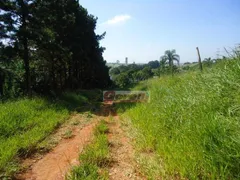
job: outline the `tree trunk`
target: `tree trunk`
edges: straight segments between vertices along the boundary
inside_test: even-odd
[[[26,86],[27,94],[31,96],[31,85],[30,70],[29,61],[28,46],[28,41],[26,37],[25,36],[23,41],[24,45],[24,60],[25,74],[25,78]]]
[[[19,2],[21,7],[22,19],[21,18],[22,24],[22,38],[24,50],[24,58],[23,56],[24,61],[25,77],[25,81],[27,94],[31,96],[31,78],[30,74],[29,57],[28,45],[27,30],[27,25],[26,21],[28,14],[26,7],[26,5],[23,0],[20,0]]]

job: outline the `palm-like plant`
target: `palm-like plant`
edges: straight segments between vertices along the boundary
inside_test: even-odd
[[[172,76],[173,74],[173,70],[174,62],[175,60],[178,64],[179,66],[180,57],[177,53],[176,55],[176,50],[169,50],[165,51],[164,57],[163,55],[161,58],[162,59],[163,59],[167,61],[169,65],[169,67],[171,68]]]
[[[167,61],[166,57],[162,56],[160,59],[159,68],[159,73],[158,71],[159,76],[163,73],[165,72],[167,64],[168,64]]]

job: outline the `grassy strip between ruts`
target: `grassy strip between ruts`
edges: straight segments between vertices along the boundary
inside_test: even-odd
[[[105,180],[109,179],[108,174],[108,170],[107,172],[106,168],[109,164],[110,160],[109,149],[109,144],[106,133],[108,132],[108,128],[106,123],[103,119],[98,126],[94,129],[94,137],[95,135],[93,142],[89,145],[87,146],[83,154],[81,154],[79,158],[80,162],[80,166],[73,167],[71,171],[66,177],[67,180],[93,180],[91,179]]]
[[[76,108],[81,105],[88,102],[87,98],[83,97],[82,95],[78,95],[74,93],[65,93],[57,100],[49,100],[42,98],[38,97],[21,99],[13,101],[9,101],[0,103],[0,178],[8,177],[14,174],[19,169],[17,159],[17,157],[25,157],[33,152],[37,150],[38,143],[44,139],[50,134],[69,117],[70,113]]]

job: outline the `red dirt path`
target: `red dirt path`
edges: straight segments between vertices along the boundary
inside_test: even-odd
[[[80,130],[76,128],[73,132],[74,137],[70,139],[65,139],[56,146],[52,151],[45,155],[42,159],[38,161],[34,164],[31,167],[25,174],[19,175],[18,179],[35,180],[62,180],[64,179],[66,174],[70,169],[73,165],[77,165],[79,163],[78,160],[79,154],[91,139],[93,131],[93,129],[96,123],[90,123],[92,124],[88,125]]]

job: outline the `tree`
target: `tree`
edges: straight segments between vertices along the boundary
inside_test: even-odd
[[[153,61],[151,61],[148,63],[148,67],[149,66],[153,69],[155,69],[159,67],[160,65],[159,61],[157,60]]]
[[[172,76],[174,72],[174,66],[173,68],[174,64],[174,62],[175,60],[178,64],[178,66],[180,61],[180,57],[177,53],[176,55],[176,50],[169,50],[165,51],[164,57],[163,55],[161,58],[162,59],[163,59],[167,61],[168,61],[169,66],[171,70]]]
[[[118,75],[115,80],[115,84],[121,88],[123,88],[129,85],[130,84],[130,80],[128,74],[127,73],[123,73],[119,75]]]
[[[110,69],[110,72],[109,72],[111,76],[117,75],[120,74],[120,71],[118,67],[117,67]]]
[[[45,85],[45,89],[59,90],[68,89],[74,90],[80,88],[97,88],[105,87],[111,83],[108,72],[109,70],[102,56],[105,48],[101,47],[99,43],[105,36],[106,32],[100,35],[96,35],[95,31],[97,20],[93,15],[89,15],[87,10],[81,6],[77,0],[54,0],[50,1],[44,0],[38,0],[36,13],[35,17],[37,17],[36,21],[41,22],[37,24],[38,33],[37,44],[37,52],[39,53],[38,57],[44,57],[45,61],[42,65],[44,69],[40,70],[48,73],[47,78],[41,78],[43,82],[41,84]]]
[[[33,2],[33,0],[3,0],[2,4],[1,5],[1,9],[3,13],[0,15],[1,33],[1,39],[6,39],[10,41],[11,42],[18,43],[19,50],[19,54],[20,54],[24,62],[25,76],[25,82],[27,94],[31,95],[31,77],[30,72],[29,51],[29,45],[30,31],[29,27],[30,19],[30,7]],[[23,53],[20,52],[23,51]]]
[[[109,70],[103,58],[103,53],[105,48],[100,46],[100,41],[106,36],[105,32],[99,35],[95,33],[97,23],[97,19],[94,15],[89,14],[87,10],[80,5],[78,0],[3,0],[0,4],[1,11],[0,16],[0,42],[5,42],[0,44],[1,57],[0,62],[4,64],[4,67],[21,76],[17,76],[21,89],[31,95],[31,90],[43,94],[53,92],[61,93],[66,90],[75,90],[81,88],[104,88],[112,84],[109,75]],[[6,87],[6,80],[7,76],[2,73],[4,69],[1,67],[1,92],[3,87]],[[24,69],[24,86],[22,86],[22,72],[19,68]],[[12,84],[17,83],[11,78],[10,80]]]
[[[164,56],[160,58],[159,67],[160,65],[159,70],[159,76],[162,76],[160,75],[165,73],[167,68],[166,69],[167,63],[167,58]]]
[[[151,78],[153,75],[152,71],[150,67],[146,67],[142,70],[143,76],[144,81],[145,80]]]

